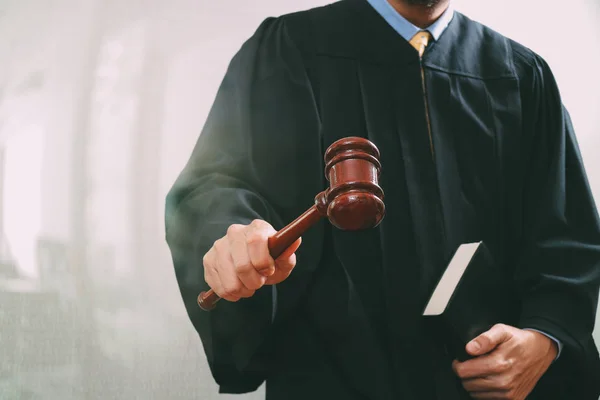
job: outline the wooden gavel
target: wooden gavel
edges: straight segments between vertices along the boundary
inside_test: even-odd
[[[327,150],[324,157],[325,161],[325,175],[330,184],[330,188],[316,195],[314,205],[295,220],[268,239],[269,252],[273,259],[277,258],[313,225],[323,217],[327,216],[331,223],[339,229],[351,231],[376,227],[381,221],[385,215],[384,194],[378,183],[381,168],[379,151],[373,143],[366,139],[358,137],[347,137],[334,142]],[[198,297],[198,304],[201,309],[208,311],[213,309],[221,298],[211,289],[206,292],[202,292]]]

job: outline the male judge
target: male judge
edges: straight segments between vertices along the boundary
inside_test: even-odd
[[[548,65],[534,52],[451,9],[448,0],[344,0],[325,7],[265,20],[232,60],[192,156],[167,197],[166,234],[185,306],[202,340],[211,370],[223,393],[253,392],[266,379],[266,397],[273,400],[320,399],[426,400],[431,399],[598,399],[600,363],[592,335],[600,278],[600,225],[571,123]],[[466,345],[472,359],[457,363],[439,338],[422,319],[423,308],[458,245],[483,240],[515,290],[512,299],[520,305],[511,325],[498,325]],[[386,217],[376,229],[344,233],[322,220],[275,261],[268,255],[267,238],[311,206],[315,195],[327,187],[322,156],[329,145],[345,136],[364,136],[380,147],[383,170],[379,181],[385,193]],[[199,310],[197,295],[210,287],[224,299],[211,313]],[[269,266],[269,274],[256,272]]]

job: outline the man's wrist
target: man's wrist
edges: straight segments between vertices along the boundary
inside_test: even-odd
[[[555,354],[554,361],[555,361],[559,358],[562,351],[562,343],[557,339],[551,335],[545,332],[532,328],[524,328],[524,330],[526,330],[539,333],[549,339],[550,339],[553,354]]]

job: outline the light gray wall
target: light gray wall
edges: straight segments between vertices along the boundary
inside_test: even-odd
[[[0,2],[0,151],[1,201],[3,234],[0,238],[0,399],[171,399],[262,398],[263,390],[248,396],[218,396],[197,337],[183,310],[164,239],[163,220],[164,196],[189,155],[231,57],[265,17],[327,3],[323,0],[282,1],[276,0],[235,1],[231,0],[4,0]],[[595,194],[600,200],[600,163],[595,153],[600,143],[600,80],[589,80],[589,73],[600,70],[599,8],[593,0],[572,0],[564,10],[540,0],[490,2],[455,0],[456,8],[529,46],[544,56],[553,68],[578,131],[580,143]],[[10,262],[17,265],[20,277],[7,278]]]

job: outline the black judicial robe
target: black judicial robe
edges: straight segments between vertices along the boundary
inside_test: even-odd
[[[328,6],[266,20],[233,58],[191,158],[167,197],[166,234],[185,306],[203,344],[213,376],[223,392],[238,393],[252,391],[266,380],[267,399],[457,399],[466,397],[450,368],[451,359],[419,315],[454,250],[462,243],[483,240],[514,286],[520,307],[515,312],[514,326],[540,329],[563,341],[564,352],[542,379],[530,399],[598,399],[600,363],[592,335],[600,278],[600,226],[571,123],[548,65],[532,51],[457,13],[442,37],[428,48],[423,58],[425,92],[422,85],[419,55],[363,0],[344,0]],[[329,145],[344,136],[363,136],[379,146],[383,168],[380,182],[386,196],[387,215],[378,228],[359,232],[343,232],[322,221],[304,235],[293,275],[278,286],[261,288],[252,298],[233,303],[223,301],[210,313],[202,312],[195,302],[199,292],[208,288],[203,278],[202,257],[231,223],[248,223],[257,218],[267,220],[278,230],[312,205],[314,196],[327,187],[322,156]]]

